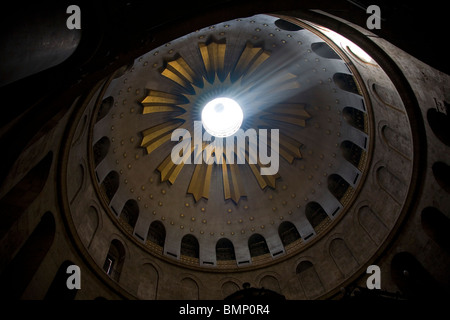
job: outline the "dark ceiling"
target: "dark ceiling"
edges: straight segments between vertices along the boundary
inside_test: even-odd
[[[82,14],[82,35],[79,47],[70,62],[86,66],[86,62],[95,63],[108,62],[133,50],[145,49],[148,44],[157,45],[191,31],[217,22],[260,13],[317,10],[324,11],[366,28],[366,21],[369,16],[364,9],[375,3],[381,10],[381,29],[370,31],[382,37],[426,63],[448,74],[450,70],[446,58],[446,45],[441,43],[448,38],[444,35],[449,28],[446,19],[446,10],[442,2],[432,0],[425,2],[410,1],[334,0],[225,0],[155,1],[132,0],[96,1],[68,1],[48,2],[43,1],[26,5],[22,2],[11,6],[2,21],[1,38],[9,40],[19,36],[18,31],[25,26],[29,27],[28,31],[38,38],[44,26],[54,28],[55,36],[60,36],[59,26],[65,28],[65,20],[69,16],[66,12],[67,5],[78,4]],[[8,53],[11,60],[16,52],[39,50],[37,45],[27,47],[27,43],[16,42],[14,48],[1,48]],[[1,64],[8,64],[8,57],[2,56]]]
[[[371,31],[440,71],[450,74],[447,50],[448,30],[445,3],[432,0],[425,2],[401,1],[337,0],[234,0],[146,1],[139,0],[90,1],[68,1],[15,2],[4,7],[4,14],[0,23],[0,77],[4,85],[0,85],[3,101],[15,101],[11,107],[4,107],[0,123],[0,143],[3,150],[11,150],[4,160],[7,164],[2,170],[0,178],[4,177],[15,156],[29,141],[18,136],[16,132],[33,136],[52,117],[62,108],[53,98],[62,94],[70,97],[75,92],[81,92],[118,68],[131,62],[137,57],[164,43],[193,31],[219,22],[260,13],[295,13],[302,17],[319,14],[310,10],[321,10],[366,28],[366,21],[369,16],[363,8],[376,3],[381,9],[381,29]],[[33,73],[31,69],[36,68],[36,58],[45,61],[53,51],[51,47],[53,42],[60,46],[67,42],[67,38],[79,41],[73,54],[60,64],[46,68],[43,62],[42,71]],[[81,8],[81,30],[67,30],[65,23],[68,16],[66,8],[75,3]],[[20,115],[22,123],[17,122],[15,130],[7,130]],[[27,76],[16,77],[14,70]],[[9,75],[1,71],[9,68]]]

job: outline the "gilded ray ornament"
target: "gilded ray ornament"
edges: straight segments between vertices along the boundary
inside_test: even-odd
[[[226,71],[227,46],[225,38],[218,41],[212,40],[198,44],[198,56],[204,68],[193,68],[178,54],[174,60],[167,62],[161,72],[162,76],[172,81],[180,93],[166,92],[150,89],[147,95],[141,102],[143,109],[143,115],[171,112],[177,114],[169,120],[142,131],[141,147],[145,148],[149,156],[165,143],[171,142],[171,134],[176,129],[186,129],[189,133],[194,131],[194,121],[199,121],[202,108],[210,100],[220,96],[226,96],[241,102],[244,114],[242,129],[250,129],[281,128],[279,136],[279,155],[289,163],[302,158],[300,150],[301,142],[283,131],[283,126],[305,127],[310,116],[304,104],[280,101],[267,105],[265,97],[282,96],[283,92],[300,88],[295,75],[282,69],[275,73],[267,72],[267,79],[252,76],[258,72],[269,66],[271,53],[248,42],[235,62]],[[192,194],[196,202],[203,198],[208,199],[213,170],[221,170],[224,200],[231,199],[236,205],[241,198],[247,196],[244,181],[242,181],[240,165],[226,158],[226,148],[224,146],[220,155],[214,155],[224,160],[219,164],[196,164],[186,193]],[[260,170],[264,165],[259,162],[252,164],[248,161],[250,145],[245,144],[245,150],[232,150],[231,154],[244,153],[247,165],[260,188],[276,188],[276,180],[281,177],[278,173],[273,175],[261,175]],[[169,153],[157,168],[160,174],[161,181],[168,181],[173,185],[186,163],[174,164]],[[196,152],[204,152],[208,145],[203,143],[200,150],[195,150],[194,143],[181,157],[190,158]],[[184,136],[181,140],[190,140],[192,136]],[[267,147],[271,148],[270,139]]]

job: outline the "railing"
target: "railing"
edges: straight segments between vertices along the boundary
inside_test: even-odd
[[[145,246],[154,252],[161,254],[163,253],[163,247],[160,246],[152,241],[148,240],[145,242]]]
[[[184,262],[185,263],[195,265],[199,265],[199,259],[197,258],[192,257],[183,255],[180,256],[180,261]]]
[[[236,268],[237,266],[237,261],[235,260],[217,260],[217,267],[220,268]]]
[[[285,246],[285,250],[287,254],[288,253],[292,252],[298,248],[302,246],[303,246],[304,243],[302,239],[300,238],[292,242]]]
[[[262,255],[256,256],[251,258],[253,263],[258,264],[256,263],[261,263],[269,261],[273,260],[272,259],[272,257],[270,253],[267,253]]]

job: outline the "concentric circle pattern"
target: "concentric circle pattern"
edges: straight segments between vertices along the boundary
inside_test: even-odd
[[[106,101],[114,101],[106,117],[97,120],[92,130],[93,158],[106,140],[110,150],[101,161],[95,161],[95,172],[113,214],[127,226],[135,213],[122,214],[131,211],[131,202],[139,211],[140,228],[134,228],[135,220],[128,230],[143,239],[147,239],[149,224],[166,231],[164,250],[146,240],[149,249],[166,255],[179,257],[188,264],[199,265],[199,257],[208,267],[224,265],[228,268],[250,264],[250,259],[232,253],[226,260],[202,257],[202,242],[218,242],[222,238],[229,240],[223,250],[234,251],[253,242],[252,235],[258,238],[251,253],[252,265],[273,261],[274,256],[299,250],[328,229],[336,218],[344,214],[363,175],[369,150],[370,112],[357,80],[339,54],[319,36],[304,26],[294,30],[285,30],[276,26],[278,18],[265,15],[230,21],[208,27],[172,41],[135,60],[132,68],[111,82],[104,95]],[[237,136],[234,148],[211,149],[214,139],[204,140],[204,130],[195,128],[194,123],[201,120],[201,111],[206,102],[222,96],[233,98],[242,106],[244,117],[242,128],[246,133],[246,144],[239,144]],[[167,241],[174,241],[178,247],[184,238],[187,243],[186,250],[179,253],[167,246]],[[174,163],[171,158],[172,150],[180,150],[182,163]],[[173,138],[172,132],[182,128],[185,135]],[[263,174],[263,168],[272,168],[272,174]],[[212,155],[216,163],[208,164],[206,160]],[[238,163],[238,154],[245,160]]]
[[[139,57],[113,74],[94,94],[79,116],[68,157],[67,180],[84,181],[84,168],[89,168],[92,184],[68,203],[80,239],[93,232],[96,236],[96,243],[84,242],[94,256],[100,241],[110,243],[109,253],[97,258],[99,267],[117,282],[124,261],[149,261],[154,266],[161,264],[175,273],[188,272],[190,280],[206,271],[210,281],[226,281],[220,275],[238,274],[247,279],[256,270],[257,283],[277,272],[302,278],[304,296],[310,298],[328,294],[360,273],[395,232],[408,204],[408,183],[412,178],[413,155],[411,146],[411,130],[403,103],[386,74],[371,57],[354,44],[330,30],[306,21],[281,16],[257,15],[216,24],[175,39]],[[221,97],[232,99],[242,108],[243,118],[240,128],[233,136],[222,139],[206,133],[202,124],[202,111],[207,103]],[[89,221],[82,208],[87,205],[94,212],[102,213],[92,223],[96,231],[82,226]],[[83,204],[93,193],[97,195],[99,203]]]

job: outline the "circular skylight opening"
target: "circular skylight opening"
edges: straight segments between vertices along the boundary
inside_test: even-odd
[[[243,112],[239,104],[235,100],[224,97],[220,97],[212,100],[206,104],[202,111],[201,117],[203,126],[208,133],[216,137],[227,137],[232,135],[238,131],[243,121]]]

